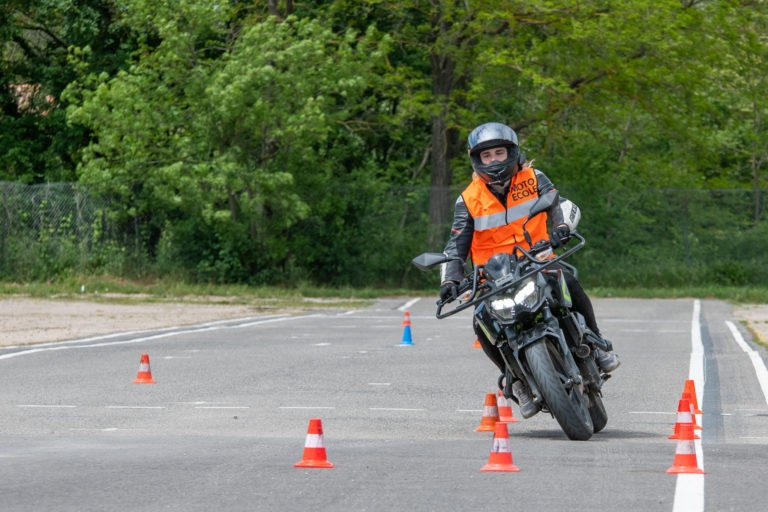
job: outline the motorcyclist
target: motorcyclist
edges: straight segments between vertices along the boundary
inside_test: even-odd
[[[477,126],[468,136],[468,153],[474,172],[472,181],[456,200],[453,223],[449,240],[444,250],[445,255],[456,258],[442,265],[440,297],[443,301],[457,297],[460,282],[464,279],[463,263],[471,253],[474,265],[482,265],[493,255],[503,251],[511,253],[517,245],[531,249],[525,240],[522,224],[527,219],[530,208],[539,196],[556,188],[544,173],[532,167],[520,150],[516,133],[508,126],[495,121]],[[569,240],[570,230],[564,221],[562,212],[557,203],[544,214],[535,217],[525,225],[534,242],[549,239],[555,249]],[[591,301],[576,278],[562,266],[563,271],[572,299],[573,309],[583,315],[587,325],[595,334],[600,335]],[[529,417],[538,412],[538,406],[533,401],[530,391],[519,379],[511,387],[519,402],[522,416]],[[474,321],[473,327],[485,353],[494,362],[501,372],[505,374],[505,364],[499,349],[489,340]],[[595,348],[596,362],[603,372],[612,372],[621,363],[615,353]],[[546,216],[554,228],[547,233]]]

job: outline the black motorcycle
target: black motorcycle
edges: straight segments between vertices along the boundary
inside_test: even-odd
[[[594,348],[610,350],[609,342],[591,331],[586,325],[582,315],[574,311],[562,269],[566,268],[575,275],[577,269],[563,261],[585,245],[585,239],[573,230],[570,235],[580,243],[555,257],[549,241],[539,241],[528,251],[518,247],[513,254],[501,253],[494,255],[482,266],[475,266],[474,270],[460,286],[458,299],[437,302],[436,318],[441,319],[475,306],[474,318],[487,338],[499,348],[506,365],[506,372],[499,379],[499,387],[507,398],[517,400],[512,391],[513,382],[518,379],[527,385],[537,406],[554,417],[571,440],[586,440],[606,426],[607,414],[602,401],[601,387],[611,374],[601,374],[594,357]],[[411,261],[422,270],[429,270],[451,259],[442,253],[424,253]],[[530,211],[527,222],[559,201],[558,192],[541,195]],[[460,304],[444,313],[444,306],[456,301]],[[530,247],[531,237],[525,230],[525,235]],[[568,208],[577,208],[569,202]]]

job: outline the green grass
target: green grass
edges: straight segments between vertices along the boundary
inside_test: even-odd
[[[292,287],[280,287],[270,286],[256,287],[239,284],[227,284],[189,283],[173,279],[156,279],[134,280],[105,275],[92,276],[78,276],[52,281],[22,283],[0,282],[0,295],[9,296],[18,295],[37,298],[58,298],[69,299],[96,298],[100,300],[187,301],[219,303],[223,301],[231,303],[248,303],[255,300],[313,300],[318,303],[331,300],[368,302],[380,297],[438,295],[438,286],[431,289],[355,288],[349,287],[335,288],[303,284]],[[730,286],[712,285],[706,286],[672,287],[585,287],[588,294],[594,297],[655,298],[714,298],[736,303],[768,303],[768,286]]]
[[[206,304],[252,305],[289,308],[294,307],[363,307],[371,304],[374,299],[387,296],[416,296],[420,293],[405,289],[333,288],[305,285],[287,288],[275,287],[256,287],[236,284],[224,285],[200,283],[187,283],[178,280],[161,279],[132,280],[106,275],[94,276],[80,276],[51,281],[22,283],[0,282],[0,297],[20,296],[24,297],[66,300],[86,300],[110,303],[130,304],[144,302],[174,302]],[[437,289],[423,293],[437,293]]]
[[[768,286],[732,286],[712,285],[710,286],[666,287],[629,288],[623,287],[587,287],[586,290],[589,295],[595,297],[655,298],[710,298],[719,299],[738,304],[754,303],[759,304],[768,302]]]

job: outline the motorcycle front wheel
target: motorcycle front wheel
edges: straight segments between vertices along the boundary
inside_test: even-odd
[[[545,338],[529,346],[525,352],[529,368],[535,380],[547,406],[570,440],[587,440],[593,435],[593,426],[591,417],[587,407],[586,399],[577,385],[565,386],[569,379],[561,356],[549,339]]]

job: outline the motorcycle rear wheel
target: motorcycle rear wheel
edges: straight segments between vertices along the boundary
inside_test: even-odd
[[[564,384],[568,379],[561,357],[550,340],[545,338],[529,346],[525,352],[529,368],[548,408],[552,413],[569,439],[574,440],[587,440],[593,435],[593,423],[587,407],[586,400],[578,386],[572,386],[568,390]]]

